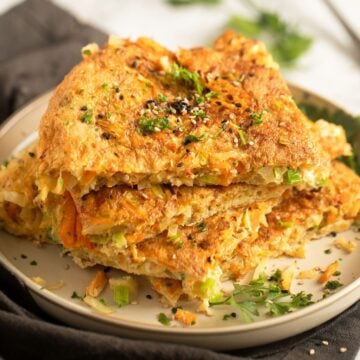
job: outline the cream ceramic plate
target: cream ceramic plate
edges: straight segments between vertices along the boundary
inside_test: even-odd
[[[325,268],[333,261],[341,259],[341,274],[339,280],[345,285],[334,294],[308,307],[280,317],[270,318],[264,315],[251,324],[245,324],[240,319],[222,320],[224,314],[234,311],[228,306],[218,307],[213,316],[198,315],[197,324],[190,328],[184,328],[174,322],[169,326],[164,326],[157,321],[157,316],[161,311],[170,316],[170,310],[161,306],[156,295],[145,282],[139,279],[142,284],[137,303],[118,309],[110,315],[100,314],[86,306],[82,301],[70,298],[73,292],[83,295],[85,288],[97,269],[82,270],[75,265],[69,257],[60,257],[60,248],[50,245],[38,248],[30,242],[0,232],[0,262],[26,284],[35,300],[43,309],[58,319],[76,327],[133,338],[173,342],[205,347],[220,350],[225,350],[258,345],[275,341],[300,333],[316,326],[335,316],[360,299],[360,268],[358,264],[360,257],[360,244],[357,240],[360,235],[355,229],[336,235],[356,241],[359,245],[353,253],[347,254],[331,245],[335,238],[327,237],[308,244],[308,258],[298,260],[283,258],[269,261],[266,268],[269,273],[278,268],[283,268],[295,262],[298,269],[308,269],[317,266]],[[34,101],[12,116],[0,130],[0,162],[35,139],[38,123],[46,107],[51,94],[47,93]],[[295,281],[292,291],[296,292],[302,290],[313,293],[315,300],[321,299],[323,294],[321,286],[314,280],[304,280],[302,285]],[[335,110],[335,106],[316,96],[311,95],[296,87],[292,87],[296,100],[305,97],[307,101]],[[33,281],[31,277],[42,277],[49,287],[58,288],[51,290],[43,289]],[[113,304],[111,294],[108,289],[103,296],[107,304]],[[112,269],[110,275],[114,276],[121,273]],[[325,254],[324,249],[332,248],[331,254]]]

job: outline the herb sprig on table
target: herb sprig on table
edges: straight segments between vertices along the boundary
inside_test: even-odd
[[[210,306],[226,305],[230,305],[234,308],[237,309],[243,320],[248,323],[253,321],[254,316],[259,316],[262,309],[265,309],[266,313],[271,316],[277,316],[292,312],[295,309],[305,307],[313,303],[311,300],[313,294],[308,294],[302,291],[296,294],[293,294],[286,290],[282,290],[280,284],[280,271],[278,270],[274,275],[269,277],[265,273],[260,274],[259,278],[250,282],[249,284],[245,285],[234,284],[234,290],[231,295],[218,301],[210,302]]]
[[[254,38],[259,38],[265,41],[269,47],[270,51],[276,60],[277,61],[284,66],[292,66],[300,56],[310,49],[313,39],[310,37],[300,33],[294,26],[290,25],[286,22],[277,14],[273,12],[269,12],[262,9],[255,5],[254,1],[247,1],[247,3],[251,4],[256,12],[256,15],[254,21],[245,17],[236,15],[231,17],[227,23],[226,26],[231,28],[237,32],[246,36]]]
[[[230,18],[226,24],[226,27],[230,28],[243,35],[253,38],[259,38],[265,41],[275,59],[284,66],[292,66],[311,46],[314,39],[301,33],[294,26],[290,25],[280,17],[277,13],[266,11],[257,6],[255,1],[247,0],[246,3],[251,6],[255,13],[255,18],[251,19],[240,15],[235,15]],[[193,5],[197,4],[208,5],[213,5],[220,4],[222,0],[166,0],[167,3],[178,6],[185,5]]]

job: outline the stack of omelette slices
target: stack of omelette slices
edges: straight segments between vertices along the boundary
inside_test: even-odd
[[[84,60],[71,71],[57,88],[41,121],[38,142],[14,157],[0,172],[0,218],[2,226],[10,233],[60,245],[70,253],[76,263],[83,267],[100,264],[147,277],[153,286],[170,304],[175,305],[181,297],[206,301],[221,291],[221,283],[227,279],[238,280],[266,258],[286,255],[303,257],[305,241],[336,231],[346,230],[358,216],[360,208],[360,180],[352,170],[333,159],[352,152],[342,128],[322,120],[312,123],[298,109],[274,62],[262,43],[226,31],[215,43],[213,48],[180,49],[176,54],[145,37],[134,41],[111,38],[103,50],[92,44],[83,49]]]

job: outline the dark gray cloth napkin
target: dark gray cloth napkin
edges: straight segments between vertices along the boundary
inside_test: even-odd
[[[0,355],[5,359],[112,359],[145,359],[149,360],[186,359],[222,360],[231,359],[305,359],[309,356],[309,349],[315,349],[315,359],[354,359],[359,348],[360,340],[360,307],[359,302],[335,319],[311,331],[283,341],[260,347],[220,353],[181,345],[127,339],[68,327],[44,313],[34,302],[23,284],[0,265]],[[80,60],[80,48],[89,42],[104,43],[106,36],[99,31],[79,22],[67,13],[45,0],[27,0],[0,17],[0,122],[19,107],[37,95],[55,86],[72,66]],[[347,347],[347,353],[339,353],[339,347]],[[329,341],[329,346],[322,345],[322,340]]]

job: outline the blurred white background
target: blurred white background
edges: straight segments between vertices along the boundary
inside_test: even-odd
[[[220,5],[212,6],[196,5],[176,7],[167,4],[165,0],[52,0],[57,4],[71,12],[81,20],[94,25],[107,32],[126,37],[149,36],[169,47],[175,49],[180,46],[192,46],[208,44],[224,29],[224,25],[230,16],[236,14],[247,16],[252,16],[251,10],[242,0],[223,0]],[[356,114],[360,113],[360,58],[354,44],[349,36],[321,0],[271,0],[258,0],[257,3],[267,9],[276,11],[281,17],[298,26],[302,32],[313,37],[315,41],[310,51],[303,56],[294,68],[282,70],[287,80],[313,91],[334,101]],[[333,2],[360,35],[360,0],[333,0]],[[21,2],[21,0],[0,0],[0,14],[4,12],[11,7]]]

